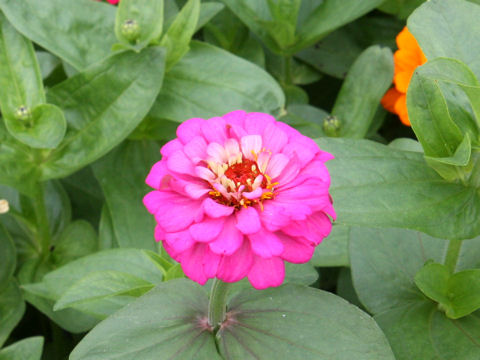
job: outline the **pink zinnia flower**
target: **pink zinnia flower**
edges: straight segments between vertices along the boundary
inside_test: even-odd
[[[210,278],[216,277],[226,282],[235,282],[247,276],[253,286],[258,289],[281,285],[284,278],[284,262],[301,263],[309,261],[316,247],[331,231],[331,221],[327,214],[335,219],[335,213],[329,193],[330,177],[324,162],[334,157],[320,149],[315,142],[284,123],[276,121],[272,116],[262,113],[248,113],[240,110],[206,120],[198,118],[187,120],[177,128],[177,138],[164,145],[161,150],[162,159],[153,166],[146,180],[147,184],[155,189],[144,197],[144,203],[149,212],[156,216],[155,240],[162,241],[165,249],[181,266],[187,276],[202,285]]]
[[[111,4],[117,4],[119,1],[120,0],[105,0]]]

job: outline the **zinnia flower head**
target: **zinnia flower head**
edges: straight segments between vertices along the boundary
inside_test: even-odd
[[[157,241],[162,241],[165,249],[181,266],[187,276],[202,285],[210,278],[216,277],[226,282],[235,282],[247,276],[253,286],[258,289],[281,285],[284,278],[284,262],[301,263],[309,261],[316,247],[331,231],[331,220],[327,215],[336,218],[329,192],[330,178],[325,162],[334,157],[320,149],[315,142],[284,123],[278,122],[270,115],[262,113],[248,113],[238,110],[219,117],[208,119],[193,118],[182,123],[177,130],[177,138],[164,145],[161,150],[162,159],[153,166],[145,182],[154,189],[144,197],[144,203],[149,212],[154,214],[157,223],[154,234]]]
[[[393,78],[394,87],[387,91],[381,101],[385,109],[398,115],[403,124],[410,126],[410,122],[408,116],[406,102],[406,95],[409,83],[414,72],[417,67],[425,63],[427,60],[416,40],[405,26],[404,29],[397,35],[396,40],[398,48],[394,55],[394,80]]]

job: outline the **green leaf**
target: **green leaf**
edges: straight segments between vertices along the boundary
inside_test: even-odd
[[[188,0],[188,1],[176,17],[160,41],[160,45],[166,47],[167,51],[166,66],[167,71],[181,59],[189,50],[189,44],[196,28],[200,13],[200,0]]]
[[[480,5],[461,0],[432,0],[426,2],[415,11],[408,19],[408,27],[418,42],[424,53],[429,60],[439,57],[446,57],[458,59],[465,63],[475,73],[477,77],[480,77],[480,48],[476,46],[472,46],[480,36],[480,27],[478,21],[480,14]]]
[[[15,140],[7,131],[2,121],[0,121],[0,183],[6,185],[10,186],[15,188],[24,194],[32,194],[35,183],[39,176],[38,168],[34,161],[35,158],[31,149],[27,146]]]
[[[313,44],[334,30],[358,18],[372,10],[383,2],[383,0],[365,0],[361,1],[353,0],[345,0],[341,1],[333,0],[326,0],[321,2],[314,1],[315,4],[320,4],[310,11],[304,11],[307,15],[303,21],[299,22],[301,25],[297,37],[297,42],[295,46],[288,51],[293,54]],[[300,16],[302,17],[302,11]]]
[[[120,310],[93,329],[77,346],[70,355],[70,360],[89,359],[108,359],[114,357],[119,360],[133,358],[140,360],[177,357],[184,359],[196,358],[201,359],[221,359],[216,350],[214,336],[206,329],[207,295],[199,285],[187,280],[179,279],[163,283],[128,306]]]
[[[435,263],[431,263],[425,265],[415,276],[415,283],[418,287],[426,296],[439,303],[441,307],[446,313],[447,317],[454,319],[460,318],[470,314],[480,308],[480,269],[466,270],[452,274],[445,265]]]
[[[416,8],[422,4],[426,0],[387,0],[378,7],[378,9],[385,12],[389,14],[395,15],[402,19],[406,19]]]
[[[220,3],[214,2],[203,2],[200,6],[200,11],[198,20],[196,25],[195,32],[202,28],[204,26],[213,18],[224,9],[224,5]]]
[[[122,43],[128,46],[134,46],[135,49],[139,50],[145,47],[151,42],[159,38],[162,33],[163,25],[163,18],[164,0],[122,0],[118,6],[115,22],[115,33],[118,40]],[[134,31],[137,26],[138,30]]]
[[[150,189],[144,182],[149,170],[155,162],[160,160],[159,148],[158,144],[148,141],[126,141],[108,155],[93,165],[94,173],[103,190],[111,217],[116,241],[120,247],[143,248],[152,250],[156,248],[153,232],[155,225],[155,221],[145,208],[141,200]]]
[[[384,229],[352,228],[350,242],[350,261],[355,289],[362,303],[375,315],[375,319],[385,333],[394,351],[397,360],[408,360],[417,359],[436,360],[440,359],[455,360],[461,359],[473,360],[478,358],[479,350],[478,317],[475,313],[458,320],[448,319],[443,312],[438,311],[437,305],[425,297],[415,285],[414,277],[427,261],[443,262],[448,242],[413,231],[398,229]],[[480,261],[477,255],[480,248],[480,237],[463,243],[457,265],[457,271],[480,267]],[[455,349],[462,344],[461,355],[456,355],[444,344],[444,340]]]
[[[316,266],[320,267],[349,266],[349,262],[348,245],[350,233],[350,227],[336,224],[335,223],[329,236],[323,240],[321,244],[316,247],[310,263]]]
[[[151,115],[157,118],[173,120],[179,122],[195,117],[209,118],[239,109],[269,113],[279,112],[285,101],[283,92],[275,80],[265,71],[249,62],[213,46],[203,43],[193,41],[189,52],[166,74],[163,87],[151,111]]]
[[[44,51],[36,51],[36,55],[42,77],[42,79],[44,79],[48,78],[61,63],[60,59],[54,55],[48,52]]]
[[[135,297],[139,297],[154,287],[153,284],[143,279],[124,272],[116,271],[102,271],[98,272],[93,272],[87,275],[76,282],[64,293],[56,303],[53,310],[55,311],[70,307],[100,318],[108,316],[129,302],[122,299],[109,308],[105,315],[105,310],[98,305],[99,300],[110,300],[109,298],[120,296]]]
[[[25,311],[25,303],[20,289],[15,280],[9,282],[7,287],[0,292],[0,320],[1,318],[0,327],[0,348],[8,338],[11,332],[20,321]]]
[[[218,359],[244,359],[253,357],[265,359],[277,359],[279,353],[292,360],[310,358],[349,359],[393,359],[389,345],[371,318],[363,312],[332,294],[298,285],[288,285],[259,292],[250,289],[237,294],[227,305],[228,319],[216,336],[221,356],[217,353],[214,337],[207,323],[207,296],[200,286],[187,280],[173,280],[161,284],[147,294],[101,323],[80,342],[71,354],[71,360],[103,359],[112,358],[144,360],[176,356],[181,358]],[[133,315],[137,321],[130,321]],[[131,340],[126,344],[125,338]]]
[[[266,359],[277,359],[279,354],[288,359],[385,359],[394,359],[387,341],[369,316],[340,298],[330,293],[303,286],[291,284],[265,290],[261,292],[249,289],[235,296],[228,305],[231,322],[224,325],[217,334],[221,354],[227,359],[259,358]]]
[[[76,259],[90,254],[94,252],[98,249],[98,241],[96,232],[90,223],[84,220],[76,220],[67,226],[55,241],[53,241],[51,253],[50,254],[52,262],[57,266],[61,266]]]
[[[101,250],[113,248],[118,247],[118,243],[114,231],[112,217],[109,208],[105,203],[102,208],[100,221],[99,226],[99,249]]]
[[[10,235],[4,225],[0,222],[0,264],[3,264],[0,268],[0,292],[5,289],[8,285],[11,279],[16,268],[16,250],[14,244]]]
[[[307,104],[292,104],[287,107],[287,113],[278,119],[284,122],[295,128],[305,135],[312,138],[316,138],[324,136],[323,125],[324,120],[329,114],[323,110]]]
[[[111,48],[115,41],[115,37],[113,32],[115,15],[115,8],[107,4],[89,0],[51,0],[44,2],[33,0],[18,1],[14,0],[0,0],[0,8],[15,28],[24,35],[47,50],[63,59],[78,70],[82,70],[108,56]]]
[[[88,330],[94,326],[97,322],[134,300],[134,296],[127,296],[100,298],[95,302],[91,302],[87,307],[77,306],[73,309],[66,309],[53,312],[53,305],[75,284],[90,276],[96,277],[100,275],[92,275],[101,272],[119,272],[128,274],[127,276],[139,278],[151,284],[157,284],[161,282],[163,277],[163,271],[158,264],[152,260],[149,251],[130,249],[112,249],[98,252],[73,261],[45,275],[41,283],[27,284],[23,286],[27,294],[36,298],[27,297],[27,301],[31,302],[54,321],[71,332],[80,332]],[[75,316],[84,321],[71,321]],[[85,280],[84,284],[88,284],[89,280]],[[89,292],[84,295],[89,297]],[[102,289],[96,289],[97,293]]]
[[[366,49],[357,59],[350,69],[335,102],[335,104],[332,110],[332,115],[337,116],[341,124],[340,132],[340,136],[344,137],[361,138],[365,137],[373,120],[381,99],[391,84],[393,76],[393,59],[391,51],[387,48],[381,48],[378,46],[373,46]]]
[[[102,156],[123,140],[140,122],[149,110],[160,89],[162,84],[164,65],[164,50],[155,46],[138,53],[130,52],[124,52],[114,55],[103,62],[75,75],[67,80],[51,89],[48,94],[50,101],[61,107],[65,112],[69,127],[66,137],[59,146],[45,157],[41,165],[43,179],[53,178],[66,176]]]
[[[447,182],[426,165],[423,154],[409,151],[399,151],[384,145],[364,140],[356,140],[324,138],[316,140],[320,148],[333,154],[335,159],[327,163],[331,178],[331,193],[338,216],[337,224],[383,227],[400,227],[418,230],[439,238],[458,239],[470,239],[480,234],[480,224],[477,220],[480,213],[480,195],[475,187]]]
[[[43,337],[37,336],[39,337],[32,337],[24,339],[13,344],[1,350],[0,351],[0,360],[22,360],[26,359],[31,360],[40,360],[42,356],[42,350],[44,341]]]
[[[167,281],[176,279],[185,278],[185,275],[182,269],[180,264],[176,264],[173,266],[167,271],[165,276],[164,281]]]
[[[41,148],[55,148],[65,135],[66,125],[64,116],[61,110],[54,106],[45,104],[45,97],[40,69],[35,54],[32,43],[21,35],[12,27],[3,14],[0,13],[0,82],[7,91],[0,92],[0,105],[7,129],[16,139],[32,147]]]

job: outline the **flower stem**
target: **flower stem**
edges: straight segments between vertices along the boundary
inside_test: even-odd
[[[211,289],[209,304],[208,309],[208,322],[211,327],[215,330],[217,330],[220,324],[224,321],[226,312],[226,300],[229,287],[229,284],[222,281],[218,279],[215,279]]]
[[[450,240],[448,246],[444,264],[452,274],[454,273],[458,259],[462,243],[462,240]]]
[[[33,203],[35,212],[36,220],[36,227],[37,241],[40,248],[41,253],[44,258],[48,255],[51,241],[51,237],[49,224],[47,215],[47,211],[45,205],[44,189],[42,183],[37,183],[33,199]]]

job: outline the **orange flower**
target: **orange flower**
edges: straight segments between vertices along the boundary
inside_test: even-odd
[[[398,48],[394,55],[394,62],[395,66],[393,83],[394,87],[388,90],[382,99],[381,103],[385,109],[398,115],[403,124],[410,126],[410,122],[408,116],[406,102],[406,94],[410,80],[415,69],[426,62],[427,60],[416,40],[405,26],[404,29],[397,35],[396,40]]]

